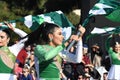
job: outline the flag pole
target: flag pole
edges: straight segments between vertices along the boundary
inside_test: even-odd
[[[84,21],[82,25],[83,27],[87,27],[85,26],[87,25],[89,21],[92,16],[93,15],[89,15]],[[69,51],[72,46],[73,46],[76,41],[74,39],[67,48],[67,51]],[[81,34],[79,30],[76,35],[80,36],[79,35]]]

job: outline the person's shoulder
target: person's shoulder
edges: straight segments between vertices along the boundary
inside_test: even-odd
[[[35,49],[39,49],[44,50],[49,48],[51,46],[45,45],[36,45]]]
[[[24,52],[26,52],[25,48],[22,48],[19,53]]]
[[[48,47],[47,45],[46,45],[36,45],[36,48],[43,47],[41,48]]]
[[[43,47],[42,46],[42,45],[36,45],[35,50]]]

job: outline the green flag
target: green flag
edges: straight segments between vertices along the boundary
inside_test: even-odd
[[[99,35],[104,35],[102,36],[106,35],[115,34],[119,34],[120,32],[120,26],[115,26],[117,27],[105,27],[99,28],[95,27],[91,32],[88,36],[87,34],[86,41],[87,43],[88,39],[92,38]]]
[[[120,22],[120,0],[100,0],[91,8],[93,9],[90,9],[88,16],[83,23],[83,26],[87,24],[90,20],[91,17],[94,16],[99,15],[103,15],[108,19],[115,22]],[[118,26],[115,30],[109,31],[108,30],[110,29],[104,29],[106,28],[102,29],[95,28],[94,31],[91,32],[95,34],[90,34],[86,37],[86,41],[87,40],[91,37],[95,36],[97,34],[101,34],[106,32],[113,33],[120,33],[120,29]]]
[[[114,11],[110,14],[106,16],[106,18],[114,22],[120,22],[120,9],[118,9]]]
[[[120,16],[118,16],[120,13],[120,9],[119,11],[120,7],[120,1],[118,0],[100,0],[94,5],[93,6],[89,11],[88,17],[86,18],[82,25],[85,26],[90,20],[92,16],[101,15],[103,15],[108,19],[112,21],[120,22],[120,18],[118,19],[116,18]]]
[[[91,34],[100,34],[107,33],[111,31],[117,29],[114,27],[107,27],[99,28],[95,27],[91,32]]]
[[[96,15],[108,15],[114,11],[120,8],[119,5],[120,7],[120,1],[116,0],[99,0],[99,2],[97,2],[89,12],[89,14]]]
[[[116,34],[120,33],[120,26],[115,26],[117,27],[107,27],[97,28],[95,27],[91,32],[91,34]]]
[[[24,22],[25,25],[33,31],[37,29],[42,22],[45,22],[54,23],[58,25],[62,28],[64,37],[66,41],[68,38],[69,38],[72,32],[72,28],[74,28],[74,26],[72,24],[67,18],[62,11],[54,11],[56,12],[52,12],[38,15],[34,16],[30,15],[23,17],[25,18],[18,19],[18,21],[20,21]]]
[[[120,22],[120,15],[119,17],[120,13],[120,0],[99,0],[99,2],[97,2],[89,12],[89,14],[93,16],[96,15],[105,15],[106,18],[114,22]]]

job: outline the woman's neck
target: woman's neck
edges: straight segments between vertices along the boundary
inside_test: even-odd
[[[0,48],[4,47],[8,47],[6,46],[0,46]]]
[[[55,45],[51,42],[50,41],[49,45],[55,47],[57,46]]]

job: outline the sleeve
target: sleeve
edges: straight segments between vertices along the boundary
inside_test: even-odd
[[[110,48],[110,41],[112,37],[113,36],[109,36],[105,43],[105,47],[108,52]]]
[[[79,42],[78,40],[76,51],[75,49],[75,53],[71,53],[65,50],[60,53],[60,57],[61,55],[65,61],[66,60],[68,62],[76,63],[80,63],[82,60],[83,55],[83,51],[82,40],[80,40]]]
[[[23,31],[17,28],[15,28],[14,32],[20,36],[20,37],[24,37],[28,34]]]
[[[23,38],[25,39],[22,39],[17,43],[11,46],[9,46],[10,51],[16,56],[17,56],[20,51],[24,46],[24,42],[27,41],[28,38]],[[20,37],[24,37],[28,34],[23,31],[17,28],[15,28],[14,32],[20,36]]]
[[[106,39],[105,47],[109,54],[110,54],[114,53],[112,48],[110,46],[110,41],[112,38],[112,36],[109,36],[107,40]]]
[[[48,50],[41,45],[37,45],[39,46],[36,46],[35,51],[35,56],[37,56],[39,60],[39,62],[46,61],[51,59],[55,57],[60,51],[64,49],[65,46],[64,45],[58,46],[54,48],[49,48],[49,50]]]

